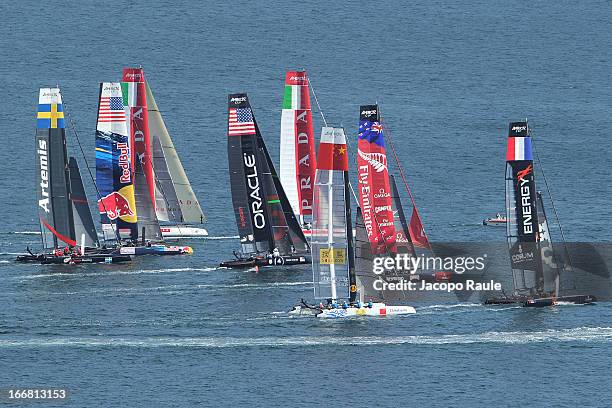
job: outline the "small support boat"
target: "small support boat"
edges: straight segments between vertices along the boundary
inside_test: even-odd
[[[505,225],[507,222],[507,218],[499,213],[497,213],[495,217],[488,218],[483,220],[483,225],[488,226]]]

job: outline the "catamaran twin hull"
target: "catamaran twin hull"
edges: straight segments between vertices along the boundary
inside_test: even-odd
[[[21,255],[16,258],[16,262],[27,263],[54,264],[79,264],[102,263],[110,264],[111,263],[122,263],[131,261],[131,256],[127,255],[121,255],[106,253],[99,254],[87,254],[80,256],[65,255],[59,256],[52,254],[33,254]]]
[[[200,238],[207,237],[208,233],[206,229],[202,228],[195,227],[177,226],[160,226],[161,232],[164,239],[194,238]]]
[[[243,259],[237,259],[229,261],[220,262],[220,267],[237,268],[251,268],[256,266],[260,267],[265,266],[288,266],[304,264],[310,264],[312,261],[310,255],[297,255],[293,256],[279,256],[270,258],[266,257],[256,258],[255,257]]]
[[[188,246],[177,246],[155,245],[150,246],[128,247],[123,247],[119,248],[119,253],[125,255],[132,255],[136,256],[145,255],[176,255],[193,254],[193,249]]]
[[[341,308],[324,309],[316,316],[320,318],[345,318],[365,316],[366,317],[382,317],[400,315],[416,314],[415,308],[410,306],[390,306],[383,303],[373,303],[371,307],[364,306],[359,308],[355,307]]]

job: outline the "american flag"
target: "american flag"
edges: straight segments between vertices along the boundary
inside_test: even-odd
[[[98,122],[121,122],[125,121],[125,112],[122,97],[100,97],[100,105],[98,115]]]
[[[233,136],[252,135],[256,133],[255,126],[252,113],[250,108],[229,108],[229,124],[228,135]]]

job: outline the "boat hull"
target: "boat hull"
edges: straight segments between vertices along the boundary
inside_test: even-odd
[[[203,228],[182,226],[160,226],[161,232],[164,239],[194,238],[202,238],[208,236],[207,230]]]
[[[86,255],[77,257],[67,256],[62,256],[58,257],[51,255],[43,255],[43,258],[38,261],[42,264],[92,264],[96,263],[101,264],[112,264],[129,262],[133,259],[127,255],[121,255],[101,254],[99,255]]]
[[[526,300],[523,304],[524,307],[545,307],[557,305],[565,303],[576,304],[594,304],[597,300],[594,296],[590,295],[572,295],[570,296],[562,296],[554,298],[553,297],[539,298],[533,298]]]
[[[497,225],[504,226],[508,223],[507,222],[506,220],[488,219],[484,219],[486,220],[483,220],[483,225],[488,226],[495,226]]]
[[[193,253],[193,249],[188,246],[177,246],[155,245],[150,246],[128,247],[123,247],[119,248],[119,254],[124,255],[140,256],[145,255],[184,255]]]
[[[371,307],[363,306],[359,308],[355,307],[328,309],[323,309],[317,316],[318,318],[329,319],[359,317],[380,317],[415,314],[416,312],[415,308],[411,306],[394,306],[386,305],[383,303],[374,303]]]
[[[290,256],[280,256],[272,258],[254,258],[238,259],[221,262],[219,266],[230,268],[251,268],[256,266],[260,267],[267,266],[287,266],[305,264],[311,264],[311,255],[292,255]]]
[[[527,301],[527,297],[512,296],[510,297],[490,298],[486,299],[483,303],[485,305],[499,305],[518,304],[522,304]]]

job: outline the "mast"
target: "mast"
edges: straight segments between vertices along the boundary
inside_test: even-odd
[[[315,299],[354,299],[355,295],[354,280],[354,267],[350,258],[353,252],[352,234],[350,230],[350,208],[346,208],[350,198],[347,187],[348,175],[348,159],[346,149],[346,139],[343,129],[339,128],[323,127],[318,155],[318,161],[314,187],[313,216],[313,224],[311,240],[314,289]]]
[[[104,239],[109,240],[117,240],[128,239],[134,241],[138,238],[136,205],[134,191],[134,176],[132,164],[132,146],[127,127],[124,99],[121,84],[106,82],[100,84],[99,103],[95,137],[96,177],[96,183],[100,196],[98,204]]]
[[[534,172],[531,139],[527,122],[510,122],[506,158],[506,190],[507,238],[511,261],[515,291],[516,295],[530,295],[542,293],[544,289],[543,269],[539,241],[537,199]]]
[[[378,105],[366,105],[360,107],[360,120],[358,140],[358,166],[359,198],[365,226],[372,249],[373,254],[393,253],[397,251],[395,239],[395,233],[389,177],[385,147],[383,127],[380,121]]]
[[[313,186],[316,167],[316,162],[314,136],[308,77],[305,71],[288,71],[286,75],[281,124],[280,157],[280,179],[294,213],[301,225],[310,223],[312,219]]]
[[[61,94],[59,88],[40,88],[37,115],[36,150],[37,157],[36,167],[38,210],[43,248],[48,249],[55,248],[65,244],[76,246],[72,206],[70,199],[70,182],[65,131],[64,114]]]
[[[153,96],[149,83],[145,80],[146,99],[148,110],[148,118],[149,130],[152,146],[153,169],[156,180],[156,213],[159,220],[181,223],[203,223],[205,218],[199,202],[196,197],[163,119],[162,115]]]

